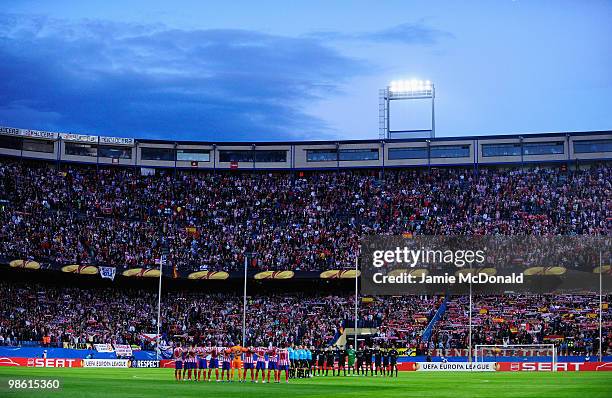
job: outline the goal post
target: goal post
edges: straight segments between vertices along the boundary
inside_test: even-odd
[[[514,357],[523,360],[530,360],[536,362],[542,362],[551,361],[551,371],[556,371],[557,365],[557,349],[555,344],[510,344],[506,345],[500,344],[494,344],[492,345],[475,345],[475,362],[491,362],[489,361],[499,362],[499,357]]]

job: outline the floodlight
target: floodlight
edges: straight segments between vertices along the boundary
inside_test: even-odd
[[[421,134],[425,132],[429,133],[429,137],[435,137],[435,116],[434,101],[435,95],[434,84],[429,80],[413,79],[392,80],[385,89],[380,90],[379,123],[380,139],[390,139],[392,134]],[[431,124],[431,130],[406,130],[390,131],[390,101],[395,100],[404,100],[406,99],[419,100],[430,99],[432,104],[431,113],[432,117]]]

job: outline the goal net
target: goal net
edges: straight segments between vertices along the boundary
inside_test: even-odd
[[[555,372],[557,363],[557,352],[554,344],[545,344],[515,345],[509,344],[507,345],[476,345],[474,358],[476,362],[502,362],[503,357],[510,358],[523,362],[527,361],[532,362],[551,362],[550,370]]]

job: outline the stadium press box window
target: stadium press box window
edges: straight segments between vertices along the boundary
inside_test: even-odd
[[[98,152],[97,151],[97,146],[92,144],[72,143],[65,143],[65,152],[67,155],[80,156],[85,156],[96,157]]]
[[[277,162],[287,162],[287,151],[283,150],[255,150],[255,161],[263,163],[266,162],[270,163]]]
[[[312,149],[307,151],[307,161],[310,162],[335,161],[339,160],[338,159],[338,153],[336,149]]]
[[[482,145],[482,153],[483,157],[513,156],[521,156],[521,144],[517,143],[515,144],[509,143],[507,144],[486,144]]]
[[[54,153],[54,141],[43,140],[25,139],[23,141],[23,150],[26,151],[38,152],[47,153]]]
[[[389,149],[389,160],[412,159],[443,158],[455,158],[470,157],[470,145],[439,145],[437,146],[431,146],[428,151],[428,147],[406,148],[393,148]]]
[[[100,157],[104,157],[116,159],[132,159],[132,150],[130,147],[116,146],[108,146],[102,145],[98,147],[98,153]]]
[[[10,149],[17,150],[21,150],[22,148],[22,138],[19,137],[9,136],[0,135],[0,148]]]
[[[307,150],[307,161],[310,162],[338,161],[364,161],[379,160],[379,150],[375,148],[366,148],[364,149],[343,149],[339,150],[333,149],[313,149]]]
[[[253,162],[253,150],[221,150],[219,153],[219,158],[220,162]]]
[[[564,142],[555,142],[553,143],[523,143],[523,155],[543,155],[564,154]]]
[[[172,161],[176,160],[175,159],[175,153],[174,149],[170,148],[159,148],[141,147],[141,159],[144,160]]]
[[[197,149],[177,149],[177,161],[188,161],[209,162],[210,160],[210,151],[205,149],[205,151]]]
[[[287,162],[287,150],[221,150],[219,154],[220,162],[254,162],[269,163]]]
[[[606,139],[596,140],[574,141],[574,153],[587,153],[608,152],[612,152],[612,140]]]
[[[360,161],[379,160],[379,153],[378,149],[374,148],[367,149],[343,149],[339,151],[339,161]]]
[[[430,146],[430,158],[455,158],[470,157],[470,145],[444,145],[442,146]]]
[[[390,160],[413,159],[428,159],[428,151],[427,147],[419,147],[417,148],[390,148],[388,156]]]

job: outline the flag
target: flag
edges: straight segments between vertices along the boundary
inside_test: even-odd
[[[173,355],[173,347],[170,345],[164,344],[162,343],[159,348],[159,350],[163,359],[171,359]]]
[[[159,336],[160,338],[160,335],[159,334],[151,333],[141,333],[140,336],[143,339],[150,341],[150,342],[155,341],[156,341]]]
[[[104,278],[110,279],[114,281],[114,278],[116,274],[116,268],[114,267],[110,267],[100,266],[99,268],[101,277]]]

